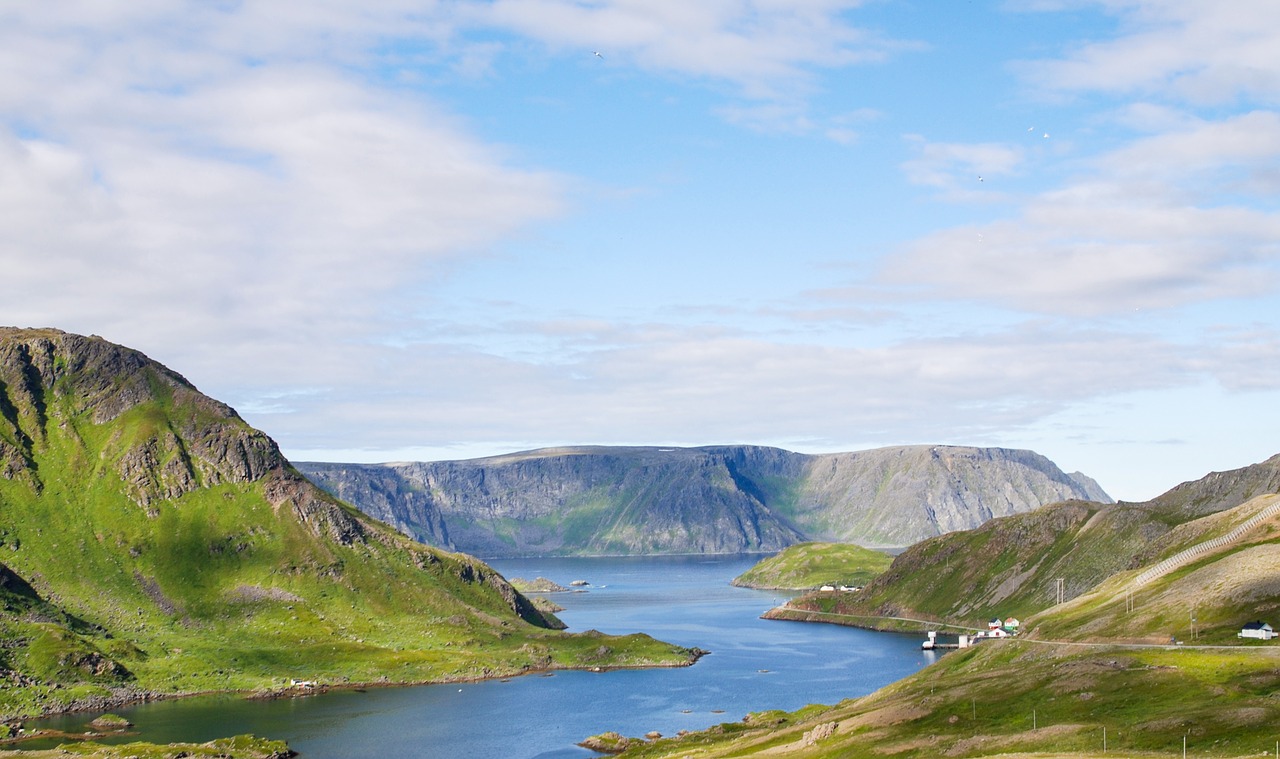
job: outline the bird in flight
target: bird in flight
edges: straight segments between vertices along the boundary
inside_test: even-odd
[[[598,58],[603,58],[602,54],[597,51],[593,51],[593,55]]]

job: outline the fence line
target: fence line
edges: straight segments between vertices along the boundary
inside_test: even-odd
[[[1226,534],[1195,545],[1165,559],[1140,573],[1133,581],[1133,586],[1140,587],[1181,567],[1207,552],[1235,542],[1261,523],[1280,513],[1280,500],[1274,502]]]

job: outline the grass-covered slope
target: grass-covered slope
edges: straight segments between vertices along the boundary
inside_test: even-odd
[[[825,585],[858,587],[869,582],[888,568],[892,560],[886,553],[851,544],[833,543],[804,543],[789,547],[775,555],[762,560],[732,581],[735,586],[768,589],[816,589]]]
[[[493,570],[477,560],[420,545],[328,496],[297,474],[267,436],[249,427],[228,407],[197,392],[185,379],[134,351],[99,340],[48,330],[0,329],[0,640],[0,715],[49,711],[71,704],[103,703],[137,694],[279,687],[293,678],[331,683],[373,681],[406,682],[478,677],[530,668],[688,663],[691,653],[638,636],[617,639],[559,633],[555,618],[538,611]]]
[[[853,759],[890,756],[905,759],[929,757],[1168,757],[1181,755],[1185,738],[1188,756],[1207,757],[1269,756],[1275,745],[1280,703],[1273,695],[1280,686],[1280,647],[1226,650],[1065,646],[1032,641],[1005,640],[945,654],[935,664],[874,694],[829,707],[812,706],[795,713],[768,712],[681,737],[633,741],[624,759],[686,758],[691,759],[778,755],[800,759]]]
[[[1271,755],[1280,718],[1280,642],[1238,639],[1241,625],[1255,619],[1280,622],[1280,501],[1274,476],[1280,458],[1263,464],[1208,476],[1145,504],[1061,504],[927,542],[904,554],[869,587],[870,596],[854,602],[855,594],[818,594],[806,597],[792,616],[875,625],[887,613],[976,625],[1001,611],[1022,617],[1024,635],[942,655],[936,663],[869,696],[830,707],[812,706],[793,714],[768,713],[671,740],[633,741],[623,757],[704,759],[777,754],[798,757],[1131,757],[1179,755],[1226,757]],[[1086,577],[1120,565],[1088,589],[1056,604],[1055,576]],[[856,615],[835,618],[814,610]]]
[[[1257,619],[1280,625],[1280,512],[1280,495],[1259,496],[1236,508],[1197,519],[1171,531],[1161,543],[1166,547],[1161,555],[1179,555],[1183,551],[1221,537],[1223,545],[1209,545],[1169,568],[1168,573],[1142,580],[1149,565],[1115,575],[1088,592],[1029,618],[1026,625],[1036,637],[1061,640],[1100,641],[1167,642],[1172,636],[1187,643],[1224,645],[1245,643],[1236,636],[1242,625]]]
[[[947,534],[918,543],[896,558],[890,568],[857,594],[815,594],[792,601],[790,611],[779,611],[774,616],[798,618],[808,611],[862,617],[906,617],[979,627],[994,616],[1023,618],[1058,604],[1060,594],[1064,602],[1083,595],[1117,573],[1149,566],[1194,544],[1226,532],[1249,515],[1247,511],[1232,513],[1246,499],[1280,490],[1280,459],[1279,455],[1266,462],[1188,482],[1149,502],[1105,504],[1072,501],[1054,504],[1027,513],[992,520],[975,529]]]

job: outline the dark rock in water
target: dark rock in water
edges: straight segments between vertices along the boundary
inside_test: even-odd
[[[89,726],[95,730],[102,731],[118,731],[133,727],[133,723],[126,719],[117,715],[111,714],[105,714],[96,718],[89,723]]]
[[[636,740],[623,736],[616,732],[611,731],[590,737],[578,743],[577,745],[599,753],[618,754],[625,752]]]

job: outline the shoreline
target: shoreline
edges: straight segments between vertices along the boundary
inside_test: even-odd
[[[874,615],[844,615],[828,612],[813,611],[797,609],[779,605],[761,615],[761,619],[832,624],[878,632],[903,633],[921,633],[944,628],[965,632],[981,631],[981,628],[971,627],[938,621]]]
[[[692,666],[712,651],[693,647],[688,649],[691,658],[679,663],[617,665],[553,666],[542,668],[525,667],[478,676],[450,676],[425,680],[349,682],[328,683],[318,681],[311,687],[291,686],[275,689],[231,690],[207,690],[171,693],[152,691],[137,691],[92,697],[67,703],[64,708],[32,715],[5,717],[0,723],[12,726],[29,721],[37,721],[72,715],[100,712],[146,703],[216,696],[240,697],[244,700],[270,700],[319,696],[329,692],[356,691],[378,688],[403,688],[483,682],[529,676],[548,676],[558,672],[582,672],[603,673],[620,670],[673,669]],[[65,736],[73,740],[92,740],[119,734],[111,731],[85,734],[53,730],[43,733],[38,727],[36,732],[0,739],[0,751],[29,740]]]

